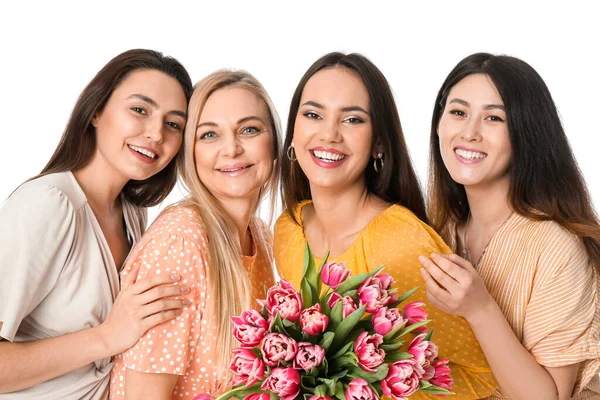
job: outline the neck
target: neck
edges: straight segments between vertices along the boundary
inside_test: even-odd
[[[465,186],[466,192],[471,214],[471,223],[473,226],[486,227],[493,227],[504,222],[512,211],[509,199],[509,189],[510,183],[507,175],[493,184],[483,187]]]
[[[364,225],[358,216],[365,215],[364,211],[372,200],[365,185],[361,184],[342,191],[317,187],[311,185],[311,192],[314,210],[314,220],[319,229],[323,233],[326,238],[337,237],[355,231],[357,227],[362,228]],[[355,218],[346,218],[346,216],[355,216]]]
[[[219,200],[222,208],[233,223],[240,240],[240,243],[242,250],[249,248],[250,244],[249,241],[251,236],[247,235],[250,220],[255,212],[256,205],[258,200],[257,198],[227,198],[225,199]]]
[[[112,212],[117,204],[119,195],[128,181],[128,179],[118,172],[111,166],[99,154],[97,150],[91,160],[83,167],[73,172],[74,176],[84,192],[88,201],[93,208],[100,212]]]

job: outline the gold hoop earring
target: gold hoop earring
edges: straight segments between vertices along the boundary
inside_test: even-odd
[[[373,166],[375,171],[378,172],[379,172],[383,169],[384,165],[383,157],[383,153],[378,153],[377,156],[378,157],[374,159]],[[378,164],[377,161],[380,161],[380,165],[378,168]]]
[[[295,150],[293,144],[291,144],[287,149],[286,153],[289,160],[293,162],[297,160],[295,153]]]

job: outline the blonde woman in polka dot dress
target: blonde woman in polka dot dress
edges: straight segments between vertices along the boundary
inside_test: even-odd
[[[231,335],[231,317],[257,305],[255,299],[264,297],[264,290],[274,284],[271,244],[273,238],[266,225],[255,215],[261,200],[276,188],[278,180],[275,162],[279,149],[279,121],[272,102],[261,84],[251,75],[242,71],[217,71],[196,84],[189,106],[183,153],[178,165],[180,174],[189,194],[185,200],[166,209],[151,226],[131,255],[123,274],[136,274],[138,278],[175,273],[181,274],[181,282],[192,289],[181,294],[189,302],[177,319],[149,330],[134,346],[117,357],[112,373],[110,399],[192,399],[196,394],[207,393],[215,396],[229,384],[228,366],[232,349],[236,346]]]
[[[400,293],[422,286],[410,299],[426,304],[440,358],[448,358],[452,369],[454,400],[477,399],[487,396],[494,391],[496,383],[482,351],[468,323],[464,318],[444,313],[429,305],[420,272],[419,255],[451,252],[443,241],[426,223],[425,208],[419,185],[408,155],[392,93],[385,78],[375,65],[361,55],[332,53],[316,61],[301,79],[292,100],[284,148],[288,152],[281,157],[283,200],[287,210],[276,222],[274,253],[280,275],[298,287],[301,277],[303,251],[307,241],[317,258],[323,257],[328,250],[332,260],[345,262],[352,273],[363,273],[385,264],[385,272],[393,276]],[[439,398],[416,392],[410,399]]]

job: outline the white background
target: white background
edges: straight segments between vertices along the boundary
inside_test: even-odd
[[[600,65],[597,54],[600,48],[600,21],[588,2],[466,1],[415,2],[401,1],[310,1],[249,2],[145,1],[131,2],[6,1],[0,5],[0,116],[1,123],[0,201],[6,198],[17,185],[40,171],[47,162],[58,142],[79,93],[102,66],[117,54],[131,48],[150,48],[178,58],[188,70],[194,83],[218,68],[245,68],[263,82],[277,106],[284,126],[292,93],[301,76],[313,61],[329,51],[359,52],[370,58],[386,75],[394,91],[410,152],[422,182],[426,182],[430,120],[436,93],[445,77],[459,60],[473,52],[482,51],[512,55],[529,62],[544,78],[556,102],[574,153],[585,176],[596,205],[600,203],[600,183],[597,148],[599,131]],[[182,197],[176,188],[164,204],[172,203]],[[160,207],[150,210],[151,219],[157,215]]]

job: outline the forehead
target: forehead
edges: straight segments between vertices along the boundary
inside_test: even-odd
[[[150,98],[157,102],[160,106],[164,106],[170,110],[175,109],[185,111],[186,107],[186,98],[180,83],[174,78],[160,71],[151,69],[139,69],[132,72],[124,79],[120,83],[115,89],[111,98],[114,97],[124,99],[134,94],[141,94]]]
[[[314,101],[327,107],[358,105],[368,110],[369,98],[367,90],[361,78],[354,72],[342,67],[335,67],[319,71],[312,76],[308,81],[305,86],[302,94],[301,103],[308,101]]]
[[[200,118],[201,121],[206,120],[219,120],[232,119],[237,120],[249,116],[257,116],[263,118],[269,118],[269,112],[263,99],[248,89],[237,87],[227,87],[214,91],[208,98],[203,108]]]
[[[503,104],[502,98],[493,82],[489,76],[482,74],[473,74],[464,78],[455,85],[451,90],[448,97],[448,101],[454,98],[458,98],[465,100],[474,105],[477,104]]]

